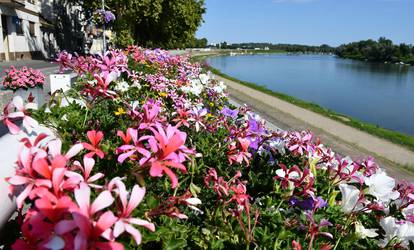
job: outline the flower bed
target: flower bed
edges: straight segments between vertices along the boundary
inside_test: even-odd
[[[125,51],[110,51],[103,57],[73,57],[66,53],[58,57],[63,69],[70,68],[79,74],[77,82],[66,95],[76,100],[66,106],[60,106],[60,96],[54,96],[48,105],[36,110],[33,104],[24,105],[18,96],[6,109],[3,119],[13,133],[23,132],[14,123],[17,118],[23,119],[23,131],[31,131],[38,122],[55,130],[55,137],[39,134],[35,141],[24,140],[17,163],[16,174],[8,179],[12,190],[23,189],[22,193],[15,193],[20,215],[15,222],[20,229],[15,235],[14,249],[129,249],[138,246],[143,249],[232,249],[249,248],[272,249],[348,249],[413,248],[414,230],[414,185],[404,182],[398,183],[379,168],[372,158],[358,162],[336,154],[324,146],[308,131],[299,132],[287,131],[278,132],[266,130],[264,121],[246,107],[236,109],[228,104],[224,85],[211,78],[199,65],[190,63],[186,57],[172,56],[161,50],[146,50],[132,46]]]
[[[15,91],[19,89],[28,89],[38,87],[43,87],[44,81],[45,81],[45,77],[39,70],[35,70],[31,68],[23,67],[21,69],[17,69],[12,65],[9,70],[5,70],[5,75],[3,78],[2,84],[5,89],[9,89]]]

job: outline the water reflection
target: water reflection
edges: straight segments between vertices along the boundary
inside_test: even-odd
[[[386,74],[384,75],[392,74],[405,75],[409,73],[412,69],[412,66],[406,65],[387,64],[383,63],[371,62],[365,62],[355,61],[350,59],[346,59],[336,58],[338,59],[334,61],[337,67],[341,67],[345,69],[354,70],[360,72],[364,72],[369,71],[370,73],[377,74]]]

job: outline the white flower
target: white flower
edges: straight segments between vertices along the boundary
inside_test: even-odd
[[[90,80],[86,82],[90,85],[93,86],[95,86],[97,84],[97,80],[95,78],[94,80]]]
[[[382,228],[383,228],[385,232],[385,236],[383,240],[382,239],[379,245],[382,247],[385,247],[391,239],[392,240],[395,236],[396,238],[398,226],[395,222],[395,218],[391,217],[386,217],[381,219],[380,224]]]
[[[189,198],[185,200],[188,204],[194,205],[198,205],[202,204],[201,200],[197,198],[191,197],[193,198]]]
[[[127,82],[123,81],[122,82],[118,82],[116,86],[115,85],[115,90],[122,92],[124,92],[128,91],[129,87],[129,84]]]
[[[270,140],[269,146],[272,148],[277,149],[277,150],[280,154],[285,155],[286,151],[285,150],[285,142],[282,140],[272,140],[271,142]]]
[[[276,175],[277,175],[282,178],[285,178],[286,177],[286,173],[283,169],[279,169],[275,171]],[[289,173],[288,178],[291,179],[298,179],[300,177],[298,173],[295,171],[293,171]]]
[[[393,190],[395,186],[395,180],[387,175],[385,172],[380,170],[376,173],[365,179],[365,183],[369,188],[367,192],[367,194],[369,194],[375,196],[377,200],[384,202],[389,202],[390,200],[394,200],[398,198],[400,195],[398,191],[393,191]]]
[[[226,91],[227,86],[223,83],[225,82],[220,81],[218,84],[213,87],[213,89],[216,93],[220,94],[224,92],[225,89]]]
[[[381,241],[379,245],[383,247],[387,246],[389,242],[390,241],[396,238],[400,243],[402,247],[408,248],[409,244],[409,240],[410,241],[414,240],[414,223],[408,222],[407,221],[402,223],[396,223],[396,219],[393,217],[389,216],[382,219],[381,218],[380,224],[383,229],[384,229],[385,233],[385,237]]]
[[[414,215],[414,204],[411,204],[402,210],[402,214],[403,214],[405,219],[409,219],[407,218]]]
[[[361,204],[357,204],[360,196],[360,190],[354,186],[342,183],[343,184],[339,184],[339,188],[341,192],[342,196],[342,211],[345,213],[350,213],[357,210],[361,209]]]
[[[358,221],[355,225],[355,230],[358,235],[363,239],[368,237],[369,238],[373,238],[378,236],[379,235],[375,232],[379,229],[367,229],[359,222]]]
[[[137,87],[139,89],[143,88],[142,87],[139,81],[140,80],[134,80],[132,84],[132,86]]]
[[[206,85],[210,79],[210,76],[206,74],[201,74],[199,75],[199,79],[201,83],[201,84]]]
[[[202,204],[201,200],[197,198],[191,197],[193,198],[189,198],[184,201],[186,202],[188,207],[196,211],[201,214],[203,214],[203,213],[200,209],[195,206],[198,205]]]
[[[68,121],[67,114],[64,114],[61,118],[62,121]]]
[[[181,89],[184,93],[191,93],[197,96],[199,96],[203,90],[204,87],[201,83],[200,85],[200,81],[195,80],[191,80],[191,85],[189,86],[182,86]]]

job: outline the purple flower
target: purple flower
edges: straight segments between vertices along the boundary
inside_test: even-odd
[[[224,107],[221,111],[222,114],[226,116],[233,118],[231,119],[236,119],[238,114],[238,110],[237,109],[233,110],[228,108],[229,107]]]
[[[110,11],[105,11],[104,14],[104,18],[106,23],[108,23],[115,20],[116,18],[114,14]]]
[[[328,205],[326,201],[321,197],[317,197],[317,199],[315,204],[316,208],[320,209],[319,208],[327,207]]]
[[[314,201],[312,197],[308,197],[308,198],[301,200],[295,197],[291,197],[289,201],[289,204],[292,206],[297,206],[304,210],[313,210],[314,206]]]
[[[263,123],[258,116],[254,116],[253,114],[249,114],[248,124],[249,128],[249,135],[247,138],[250,142],[250,148],[257,150],[260,143],[262,139],[262,136],[267,132],[265,128]]]
[[[300,200],[299,199],[295,197],[291,197],[289,201],[289,204],[292,206],[297,206],[304,210],[312,210],[315,208],[319,209],[320,208],[325,207],[327,206],[327,202],[320,197],[317,197],[316,200],[314,198],[310,197]]]

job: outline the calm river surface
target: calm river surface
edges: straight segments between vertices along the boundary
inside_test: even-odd
[[[402,132],[407,134],[414,135],[414,67],[356,61],[338,58],[334,56],[320,55],[298,55],[268,54],[266,55],[248,55],[213,57],[207,59],[208,64],[221,71],[238,79],[262,85],[272,90],[290,95],[306,101],[315,103],[332,110],[382,127]]]

